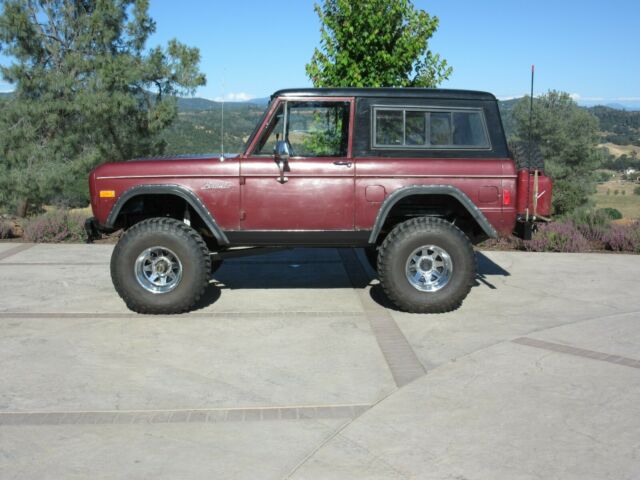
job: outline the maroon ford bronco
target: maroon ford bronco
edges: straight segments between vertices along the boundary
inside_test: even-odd
[[[90,173],[90,192],[94,217],[86,223],[90,241],[101,233],[125,230],[112,254],[111,273],[116,290],[131,310],[143,313],[177,313],[189,310],[203,293],[212,273],[227,256],[268,251],[268,247],[364,247],[388,297],[401,309],[411,312],[445,312],[459,307],[476,278],[473,244],[487,238],[519,232],[526,236],[531,230],[532,222],[551,214],[551,181],[540,169],[517,168],[507,145],[495,96],[488,93],[450,90],[383,88],[377,89],[341,88],[337,89],[290,89],[276,92],[240,155],[192,155],[103,164]]]

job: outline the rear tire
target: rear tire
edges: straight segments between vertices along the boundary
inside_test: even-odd
[[[476,268],[475,256],[470,242],[462,231],[448,222],[438,218],[420,217],[400,223],[389,233],[379,250],[378,261],[378,272],[382,287],[391,301],[402,310],[413,313],[443,313],[457,309],[469,292],[475,278]]]
[[[211,262],[208,249],[201,236],[194,230],[182,222],[171,218],[151,218],[138,223],[125,232],[114,249],[111,259],[111,274],[114,287],[129,309],[139,313],[152,314],[172,314],[186,312],[198,301],[207,286],[211,269]]]

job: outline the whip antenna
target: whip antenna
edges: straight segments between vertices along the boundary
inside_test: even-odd
[[[528,137],[529,145],[529,162],[531,162],[531,155],[532,133],[533,109],[534,82],[535,65],[531,65],[531,80],[530,101],[529,124],[529,139]]]
[[[221,99],[222,103],[221,104],[221,146],[220,161],[224,161],[225,160],[224,153],[224,105],[225,101],[224,96],[224,76],[223,76],[221,84],[221,88],[222,92]]]

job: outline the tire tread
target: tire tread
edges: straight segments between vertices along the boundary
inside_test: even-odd
[[[465,233],[456,226],[445,220],[435,217],[419,217],[397,224],[387,236],[378,250],[378,272],[382,287],[385,293],[394,304],[403,310],[413,313],[445,313],[457,309],[468,294],[474,282],[476,267],[476,261],[472,245]],[[410,303],[403,299],[395,285],[388,281],[387,273],[392,267],[389,258],[389,247],[397,242],[401,241],[412,233],[437,232],[446,229],[461,240],[468,250],[467,252],[473,259],[473,266],[472,270],[474,273],[461,290],[449,300],[428,304],[414,302]]]
[[[208,280],[208,275],[211,270],[211,262],[208,247],[200,235],[192,228],[181,221],[167,217],[157,217],[143,220],[127,230],[116,245],[111,258],[111,274],[114,286],[117,292],[129,309],[142,314],[173,314],[186,312],[200,299],[206,288]],[[115,272],[116,262],[121,253],[136,236],[155,232],[162,232],[176,235],[188,242],[194,242],[200,253],[199,257],[204,264],[200,270],[203,272],[202,277],[198,283],[200,287],[192,296],[186,297],[180,302],[176,302],[170,306],[151,306],[138,301],[121,285]]]

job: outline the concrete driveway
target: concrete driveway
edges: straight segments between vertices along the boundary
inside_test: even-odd
[[[197,311],[178,316],[139,316],[128,311],[111,286],[109,264],[111,245],[37,245],[0,242],[0,479],[201,479],[490,479],[640,479],[640,256],[593,254],[533,254],[518,252],[478,252],[478,282],[459,311],[440,315],[412,315],[389,308],[361,252],[352,249],[294,250],[226,262],[217,273]]]

